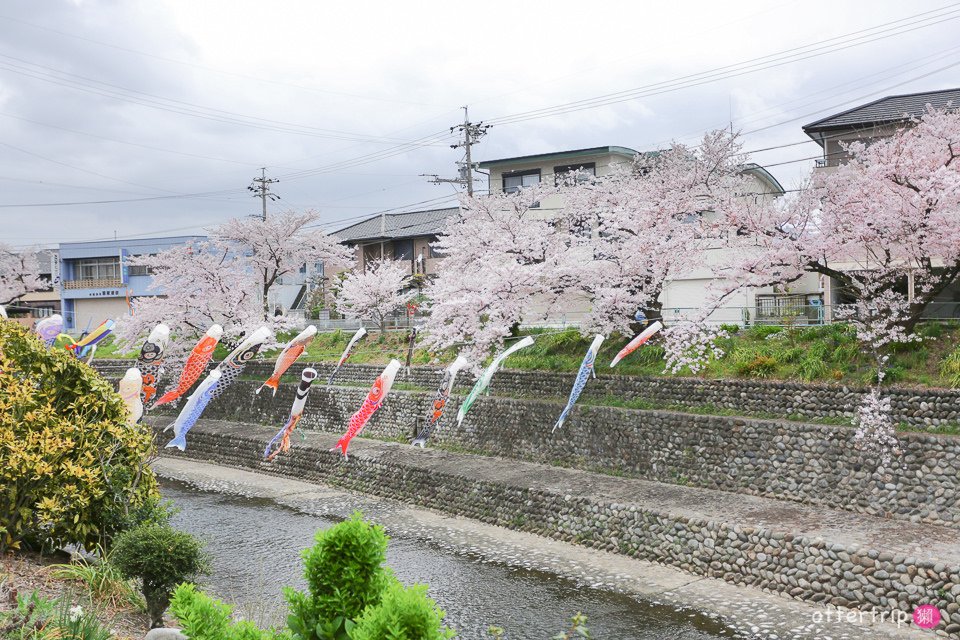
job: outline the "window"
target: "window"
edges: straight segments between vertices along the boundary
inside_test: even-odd
[[[596,176],[596,168],[595,163],[581,163],[579,164],[573,164],[554,167],[555,182],[558,184],[563,180],[566,174],[577,173],[576,180],[578,183],[589,182],[591,178]]]
[[[540,183],[541,175],[540,169],[503,174],[502,180],[503,182],[503,191],[507,193],[513,193],[524,187],[534,186]]]
[[[120,279],[120,264],[118,256],[112,258],[94,258],[78,260],[76,266],[76,277],[83,280],[90,279]]]
[[[393,241],[393,257],[397,260],[409,260],[413,258],[413,239],[407,239],[405,240],[397,240]]]
[[[153,269],[144,265],[132,265],[128,267],[128,276],[144,276],[151,275],[154,273]]]
[[[429,247],[429,258],[445,258],[446,254],[443,253],[432,244]]]

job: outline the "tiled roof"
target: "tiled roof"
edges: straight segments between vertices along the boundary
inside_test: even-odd
[[[925,112],[927,103],[938,109],[946,108],[949,102],[953,108],[960,108],[960,88],[890,96],[835,114],[803,126],[805,132],[817,131],[827,129],[884,123],[900,121],[912,116],[920,116]]]
[[[458,207],[432,210],[385,214],[385,233],[381,232],[381,215],[376,215],[332,233],[343,242],[354,242],[364,240],[394,239],[439,234],[444,231],[448,218],[459,212]]]

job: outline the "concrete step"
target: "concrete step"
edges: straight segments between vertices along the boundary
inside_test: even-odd
[[[276,431],[274,427],[202,419],[188,435],[187,457],[262,472],[337,485],[491,523],[673,566],[691,573],[758,587],[790,597],[848,608],[911,612],[918,604],[935,604],[945,617],[939,629],[950,634],[960,633],[960,546],[954,529],[894,520],[728,492],[605,475],[514,460],[435,450],[418,450],[404,444],[358,439],[351,444],[349,461],[329,451],[339,436],[306,431],[293,437],[293,449],[270,464],[262,460],[263,447]],[[154,425],[167,425],[169,418],[149,418]]]

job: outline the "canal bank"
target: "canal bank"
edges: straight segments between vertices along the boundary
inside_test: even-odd
[[[850,617],[850,610],[840,622],[834,609],[782,597],[751,586],[731,584],[720,579],[699,577],[680,569],[568,543],[400,503],[288,477],[276,477],[188,460],[178,456],[161,458],[155,467],[162,478],[184,481],[206,490],[267,500],[303,513],[324,517],[344,517],[357,507],[376,517],[393,537],[416,540],[492,563],[550,574],[573,580],[580,588],[617,592],[675,608],[691,607],[710,616],[719,616],[742,636],[765,638],[929,638],[932,634],[909,627],[874,622],[879,617],[868,612]],[[187,452],[206,461],[218,458],[213,449],[203,449],[198,436]],[[357,441],[357,456],[370,455],[363,449],[380,443]],[[269,541],[270,522],[260,524],[266,545]],[[603,635],[599,638],[635,638],[630,635]],[[297,443],[296,450],[307,451],[303,443]],[[319,452],[311,445],[309,452],[316,457]],[[297,551],[276,549],[276,553]],[[202,424],[197,436],[207,428]]]

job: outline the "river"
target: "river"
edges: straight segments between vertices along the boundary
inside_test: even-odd
[[[716,619],[693,611],[684,611],[587,586],[546,573],[489,562],[469,553],[455,553],[424,540],[392,533],[386,560],[402,583],[428,583],[431,595],[447,613],[446,623],[458,630],[458,637],[467,640],[488,639],[487,627],[493,623],[504,628],[508,639],[547,639],[557,634],[577,611],[588,615],[592,636],[604,640],[701,640],[739,637]],[[336,524],[336,519],[303,514],[265,499],[241,497],[197,490],[179,482],[164,480],[162,494],[180,509],[172,524],[203,538],[212,557],[212,573],[205,581],[205,589],[235,605],[244,616],[265,624],[281,621],[285,607],[281,594],[282,586],[304,587],[299,551],[311,545],[316,531]]]

